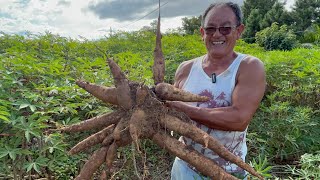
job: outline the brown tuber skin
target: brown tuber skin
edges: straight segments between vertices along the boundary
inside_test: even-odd
[[[114,78],[116,89],[117,87],[117,99],[118,105],[124,108],[125,109],[130,109],[133,105],[132,98],[131,100],[130,93],[130,89],[128,80],[122,72],[120,68],[112,59],[108,59],[107,62],[108,63]]]
[[[116,158],[116,154],[118,146],[115,142],[113,143],[112,143],[107,152],[106,159],[106,164],[109,169],[112,167],[112,161],[113,163],[115,156]]]
[[[90,136],[84,140],[80,142],[71,149],[68,153],[71,155],[76,154],[90,147],[103,142],[103,141],[108,135],[112,133],[114,129],[114,125],[111,125],[106,128]]]
[[[210,98],[205,96],[196,95],[182,90],[177,88],[172,85],[165,83],[160,83],[156,85],[155,91],[158,97],[159,97],[162,99],[173,101],[193,102],[205,102],[210,100]]]
[[[213,178],[230,180],[234,180],[238,179],[232,176],[233,175],[228,174],[220,167],[213,161],[203,156],[203,155],[196,151],[192,148],[188,147],[184,144],[173,138],[163,133],[159,132],[153,136],[153,138],[154,142],[168,151],[172,154],[173,154],[179,157],[185,161],[188,162],[194,166],[200,172],[207,176],[208,176],[213,179]]]
[[[110,88],[98,85],[93,84],[88,82],[80,81],[80,80],[75,83],[78,85],[78,86],[84,89],[91,94],[97,98],[101,100],[106,103],[109,103],[114,105],[118,105],[117,95],[117,91],[116,88]]]
[[[75,179],[76,180],[87,180],[91,179],[92,176],[97,169],[102,165],[105,160],[106,154],[108,150],[108,147],[102,147],[102,148],[94,152],[94,153],[90,158],[85,164],[81,170],[79,174]]]
[[[60,131],[69,133],[87,131],[93,129],[95,129],[110,126],[108,125],[116,124],[124,114],[125,113],[116,111],[111,113],[96,117],[80,122],[80,123],[69,126],[59,129]]]
[[[253,168],[231,153],[216,140],[200,129],[191,124],[189,117],[165,106],[162,102],[167,100],[191,102],[204,101],[208,101],[208,98],[188,93],[176,88],[169,84],[163,83],[164,79],[164,60],[161,48],[160,22],[158,20],[158,26],[156,42],[156,46],[154,53],[153,77],[156,88],[150,88],[142,84],[130,82],[129,81],[116,63],[111,59],[107,59],[115,84],[115,88],[104,87],[81,81],[76,82],[78,85],[96,97],[104,102],[120,106],[118,110],[114,112],[86,120],[81,123],[58,129],[63,132],[81,132],[96,129],[104,129],[84,140],[69,151],[71,155],[86,148],[100,143],[101,148],[96,151],[82,168],[76,180],[89,180],[97,169],[106,161],[106,166],[110,168],[115,157],[118,148],[134,142],[139,149],[139,139],[146,138],[151,140],[174,155],[184,160],[195,168],[204,175],[214,179],[237,179],[226,172],[214,162],[193,149],[192,147],[187,146],[166,134],[168,128],[201,144],[217,153],[221,157],[234,163],[261,179],[264,179]]]
[[[154,52],[154,62],[153,69],[152,67],[153,73],[154,83],[156,84],[160,83],[164,81],[165,71],[165,64],[164,57],[162,52],[161,41],[160,24],[160,17],[159,15],[158,19],[156,37],[156,46]]]

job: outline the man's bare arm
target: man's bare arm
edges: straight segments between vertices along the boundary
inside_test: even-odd
[[[190,118],[203,124],[211,128],[229,131],[242,131],[246,129],[252,118],[264,94],[266,82],[265,76],[265,72],[263,64],[261,61],[253,57],[249,57],[242,62],[239,68],[238,76],[237,81],[232,97],[232,105],[228,107],[214,108],[208,108],[194,107],[182,102],[168,102],[168,105],[186,113]],[[180,89],[182,87],[180,83],[179,85]]]
[[[182,63],[181,63],[176,71],[175,75],[174,86],[178,88],[182,89],[183,85],[185,82],[191,70],[192,66],[194,62],[194,60],[188,60],[190,61],[186,61]]]

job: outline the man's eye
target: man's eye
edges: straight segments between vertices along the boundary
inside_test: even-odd
[[[219,29],[224,31],[228,31],[231,30],[231,27],[220,27]]]
[[[216,31],[216,28],[208,28],[205,30],[212,32]]]

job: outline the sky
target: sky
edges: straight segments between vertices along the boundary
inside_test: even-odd
[[[131,31],[138,30],[145,26],[149,26],[152,21],[156,20],[158,13],[158,0],[0,0],[0,31],[9,34],[23,34],[26,32],[30,32],[34,34],[49,32],[67,37],[75,38],[84,37],[88,39],[97,39],[109,34],[110,30],[115,31]],[[199,16],[213,0],[161,0],[161,31],[164,32],[168,30],[177,28],[182,26],[181,19],[185,17]],[[293,6],[293,0],[287,0],[287,7]],[[242,5],[244,0],[230,0]],[[215,0],[218,1],[225,1],[223,0]]]

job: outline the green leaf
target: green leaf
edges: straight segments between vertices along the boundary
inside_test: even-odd
[[[22,104],[19,106],[19,110],[27,107],[31,105],[29,104]]]
[[[0,152],[0,159],[8,155],[10,153],[5,149],[1,149]]]
[[[43,157],[39,156],[41,157],[38,157],[36,161],[38,165],[39,164],[41,166],[46,166],[49,160],[48,158]]]
[[[11,114],[9,112],[5,111],[0,111],[0,115],[9,116]]]
[[[54,147],[49,147],[49,153],[52,154],[54,150]]]
[[[29,107],[32,112],[34,112],[36,109],[37,108],[33,105],[30,105]]]
[[[34,170],[36,170],[40,175],[41,171],[40,173],[40,168],[38,164],[36,163],[34,163],[33,168],[34,166]]]
[[[27,140],[27,142],[30,142],[30,132],[29,131],[25,131],[25,136]]]
[[[17,155],[15,151],[10,151],[9,153],[9,157],[13,160],[17,159],[16,158],[16,154]]]
[[[266,173],[268,173],[272,168],[272,166],[268,166],[261,171],[261,172]]]
[[[10,120],[6,117],[2,115],[0,115],[0,119],[1,119],[6,122],[10,122]]]
[[[19,154],[26,155],[32,155],[33,153],[27,149],[21,149],[20,151],[19,149]]]
[[[32,166],[36,163],[31,163],[27,165],[27,172],[28,172],[34,167]]]

